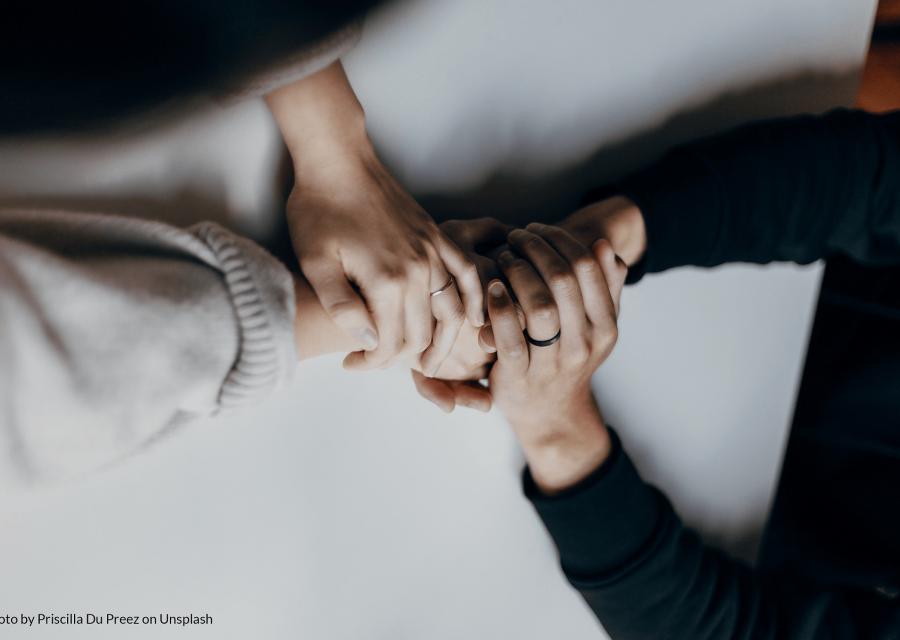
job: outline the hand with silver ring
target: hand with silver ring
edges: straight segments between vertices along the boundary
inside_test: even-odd
[[[508,237],[510,248],[497,258],[508,287],[499,279],[490,283],[487,295],[490,327],[482,329],[483,341],[495,346],[497,359],[489,374],[489,387],[494,403],[506,416],[522,446],[533,472],[548,469],[546,461],[552,460],[552,446],[562,437],[582,438],[586,443],[599,436],[595,433],[568,433],[580,425],[597,423],[584,417],[597,412],[590,390],[590,380],[597,367],[609,356],[616,342],[618,302],[627,269],[617,258],[608,242],[601,240],[595,244],[593,253],[560,228],[543,225],[531,225],[525,230],[514,230]],[[584,450],[595,452],[602,449],[601,442]],[[573,463],[571,469],[581,468]]]
[[[427,351],[412,372],[413,380],[420,395],[447,412],[451,412],[459,405],[487,412],[491,406],[490,394],[478,381],[486,377],[488,367],[494,360],[493,350],[485,349],[478,339],[480,329],[468,322],[464,322],[446,358],[435,369],[435,363],[441,359],[439,354],[433,355]],[[477,268],[479,278],[484,286],[500,274],[492,254],[497,247],[505,244],[510,227],[494,218],[478,218],[446,221],[440,225],[441,230],[464,254]],[[438,285],[431,291],[434,308],[446,304],[444,292],[454,290],[450,279],[441,280],[435,276]],[[446,344],[440,337],[445,331],[436,327],[434,345],[443,344],[442,349],[447,349]],[[426,376],[421,371],[430,372]]]

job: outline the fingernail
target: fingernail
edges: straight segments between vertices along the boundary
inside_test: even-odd
[[[538,231],[544,228],[545,225],[541,223],[536,222],[532,222],[527,225],[525,229],[533,231]]]
[[[510,251],[503,251],[498,257],[498,261],[502,266],[506,266],[510,264],[515,259],[513,255]]]
[[[457,402],[468,408],[482,412],[487,412],[490,408],[490,404],[481,398],[465,398],[467,399],[458,400]]]
[[[362,328],[354,331],[355,336],[367,351],[375,349],[377,347],[378,343],[377,337],[374,331],[370,328]]]
[[[499,281],[493,281],[489,287],[489,292],[492,297],[497,298],[502,298],[505,292],[505,288],[503,284]]]

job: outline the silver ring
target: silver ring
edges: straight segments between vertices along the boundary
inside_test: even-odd
[[[526,329],[523,333],[525,338],[528,343],[534,346],[539,347],[548,347],[559,341],[561,334],[561,329],[557,331],[555,335],[548,339],[544,340],[538,340],[531,337]]]
[[[452,274],[449,274],[449,278],[446,284],[437,290],[430,293],[431,297],[435,297],[446,291],[448,289],[456,282]]]

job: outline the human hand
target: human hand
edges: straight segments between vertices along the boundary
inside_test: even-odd
[[[536,483],[545,492],[560,491],[590,474],[609,454],[610,440],[590,390],[590,378],[598,366],[609,356],[616,342],[618,302],[627,270],[605,239],[594,243],[593,254],[566,232],[558,228],[535,224],[509,234],[511,250],[500,255],[499,264],[523,313],[528,336],[535,340],[550,340],[559,332],[559,339],[546,347],[528,343],[513,299],[501,281],[493,280],[488,289],[489,330],[497,351],[497,361],[490,371],[489,386],[494,402],[508,419],[521,445]]]
[[[637,205],[631,200],[622,196],[614,196],[583,207],[557,224],[567,231],[586,247],[590,247],[601,238],[608,240],[616,254],[630,267],[640,260],[646,249],[647,239],[643,216]]]
[[[462,327],[450,355],[440,367],[435,377],[429,377],[422,374],[418,365],[413,364],[412,375],[415,386],[420,395],[448,413],[452,412],[456,406],[464,406],[484,412],[490,411],[491,403],[490,392],[479,382],[487,378],[489,365],[496,359],[493,352],[485,349],[479,342],[479,329],[466,322]]]
[[[346,367],[355,369],[387,366],[400,358],[422,353],[422,368],[432,376],[446,358],[466,317],[476,327],[483,323],[483,290],[474,265],[388,172],[376,156],[365,129],[364,115],[339,63],[267,96],[268,101],[294,162],[295,184],[286,207],[292,242],[303,273],[331,319],[367,350],[351,353],[345,360]]]
[[[368,368],[388,365],[398,357],[422,353],[422,369],[433,376],[448,355],[466,318],[459,294],[466,300],[469,322],[476,325],[483,322],[482,289],[475,267],[373,156],[337,176],[298,181],[288,201],[288,219],[294,246],[302,269],[329,315],[352,335],[357,335],[372,350],[352,353],[345,362],[348,368]],[[441,293],[430,295],[446,286],[452,273],[454,281]]]
[[[487,367],[494,361],[493,348],[479,343],[479,328],[466,322],[461,329],[449,356],[431,378],[413,368],[412,375],[416,388],[420,395],[448,413],[459,405],[487,412],[491,407],[490,394],[478,381],[487,377]],[[446,221],[440,225],[441,230],[457,245],[476,266],[483,285],[499,275],[495,260],[488,255],[499,246],[505,244],[510,227],[496,219],[486,218]]]
[[[494,254],[498,248],[506,244],[508,234],[512,227],[494,218],[484,217],[473,219],[456,219],[446,221],[440,224],[440,228],[463,252],[470,261],[476,266],[482,284],[485,288],[490,280],[499,276]]]

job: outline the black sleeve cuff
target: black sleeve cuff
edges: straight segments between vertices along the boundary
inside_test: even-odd
[[[657,492],[642,480],[625,452],[617,435],[610,429],[612,440],[611,454],[599,468],[578,484],[561,493],[551,496],[543,495],[536,485],[527,467],[523,472],[523,486],[526,497],[532,502],[556,544],[564,571],[572,578],[602,574],[622,566],[642,550],[654,534],[663,513],[663,504]]]

